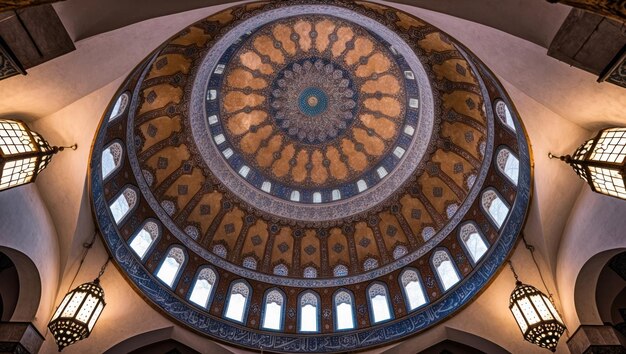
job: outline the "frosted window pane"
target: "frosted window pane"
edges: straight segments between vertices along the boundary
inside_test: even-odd
[[[143,229],[135,236],[130,244],[130,246],[140,258],[143,258],[151,245],[153,240],[150,234],[144,229]]]
[[[423,293],[422,287],[418,281],[412,281],[405,286],[405,289],[408,299],[410,311],[415,309],[426,303],[426,300]]]
[[[127,93],[124,93],[117,99],[111,112],[111,114],[109,118],[109,122],[113,121],[123,113],[128,105],[129,97]]]
[[[391,318],[388,304],[386,296],[380,295],[371,298],[371,304],[373,312],[374,322],[378,322],[387,320]]]
[[[340,330],[346,329],[350,329],[354,328],[353,315],[352,306],[346,303],[342,303],[336,306],[337,325],[337,329]]]
[[[110,149],[107,149],[103,151],[102,156],[102,175],[103,179],[107,177],[116,167],[115,161]]]
[[[110,207],[110,209],[115,221],[119,224],[119,223],[124,217],[130,209],[130,206],[127,200],[122,193],[114,202]]]
[[[196,281],[189,300],[203,307],[206,307],[208,302],[212,287],[212,286],[207,280],[201,279]]]
[[[243,316],[246,302],[246,298],[240,294],[231,294],[230,298],[228,302],[228,307],[225,316],[228,318],[241,322],[243,321]]]
[[[502,225],[508,214],[509,210],[507,206],[498,198],[495,198],[492,202],[489,208],[489,212],[493,218],[499,228]]]
[[[317,332],[318,330],[317,325],[318,321],[317,316],[317,309],[315,306],[307,304],[307,305],[303,306],[301,310],[300,327],[300,331],[313,332]]]
[[[519,172],[519,162],[517,158],[511,154],[509,154],[508,158],[505,165],[504,172],[514,183],[516,185],[517,185]]]
[[[172,287],[174,281],[181,265],[176,259],[168,255],[162,264],[156,276],[169,286]]]
[[[266,303],[263,325],[264,328],[278,330],[280,329],[281,325],[282,306],[274,302]]]
[[[466,242],[466,246],[474,262],[477,262],[484,255],[487,250],[487,246],[485,242],[481,236],[476,233],[471,233]]]
[[[442,262],[437,269],[437,272],[444,287],[444,290],[448,290],[450,288],[460,280],[458,275],[455,270],[453,265],[452,265],[451,261],[447,260]]]

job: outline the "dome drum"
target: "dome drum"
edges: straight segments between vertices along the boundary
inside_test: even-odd
[[[344,3],[300,1],[285,3],[250,3],[230,8],[189,26],[160,47],[131,73],[106,111],[93,146],[90,179],[93,209],[104,240],[115,261],[130,282],[146,299],[177,321],[209,337],[247,348],[281,352],[339,352],[381,345],[421,331],[441,321],[469,302],[490,280],[512,248],[525,219],[530,197],[531,170],[529,149],[522,125],[510,100],[492,73],[468,50],[440,30],[399,10],[366,2]],[[114,168],[104,154],[113,141],[122,145],[121,160]],[[120,97],[126,97],[125,105],[116,105]]]

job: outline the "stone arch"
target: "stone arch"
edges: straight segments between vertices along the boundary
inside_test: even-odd
[[[590,258],[583,266],[577,276],[574,291],[574,300],[576,312],[580,324],[590,325],[597,324],[599,325],[603,323],[598,308],[596,298],[596,290],[598,286],[598,282],[601,272],[610,260],[616,255],[622,252],[626,251],[626,247],[604,251],[599,253]]]
[[[136,351],[161,342],[168,341],[173,341],[181,343],[193,350],[202,353],[209,352],[219,354],[231,354],[232,352],[211,341],[201,340],[189,340],[187,333],[176,327],[172,326],[149,331],[131,336],[112,346],[103,353],[106,354],[123,354]]]
[[[42,286],[39,271],[31,259],[23,253],[14,249],[4,247],[0,247],[0,252],[7,256],[14,265],[17,271],[19,288],[18,293],[18,298],[14,308],[10,310],[12,314],[10,318],[10,322],[32,322],[36,315],[41,299],[41,290]],[[8,311],[10,309],[5,308],[4,311]]]

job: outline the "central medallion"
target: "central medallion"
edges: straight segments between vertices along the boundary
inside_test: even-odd
[[[328,97],[326,95],[322,90],[315,87],[309,87],[304,90],[300,95],[299,101],[300,111],[305,114],[309,116],[316,116],[324,112],[327,106]]]
[[[229,33],[237,39],[227,45],[218,42],[204,63],[208,80],[204,97],[210,145],[201,147],[206,162],[222,183],[249,203],[266,210],[270,204],[274,213],[304,220],[326,220],[357,213],[385,199],[405,181],[417,167],[430,139],[432,128],[431,109],[426,110],[426,121],[420,118],[422,107],[430,108],[432,101],[428,91],[421,92],[418,87],[425,78],[421,64],[405,42],[387,29],[365,18],[368,27],[355,23],[350,15],[334,16],[319,14],[306,19],[290,16],[277,20],[266,17],[261,23],[247,22]],[[333,208],[317,208],[315,204],[333,204]],[[369,29],[369,24],[376,28],[383,36]],[[201,142],[204,132],[196,130]],[[367,196],[369,203],[360,202]],[[299,7],[288,10],[298,12]]]
[[[272,86],[272,91],[270,101],[270,112],[276,123],[289,137],[305,144],[315,144],[326,143],[342,135],[353,122],[356,112],[358,95],[353,87],[353,81],[348,72],[337,64],[320,58],[310,58],[290,64],[278,74]]]

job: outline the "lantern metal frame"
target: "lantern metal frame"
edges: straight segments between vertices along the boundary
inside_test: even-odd
[[[525,340],[538,346],[549,350],[555,352],[560,338],[567,329],[553,301],[551,294],[546,295],[534,286],[522,283],[519,279],[511,261],[509,259],[508,263],[516,281],[516,285],[510,296],[509,303],[509,308]],[[524,242],[530,251],[537,266],[533,252],[534,248]]]
[[[586,181],[594,192],[620,199],[626,200],[626,128],[608,128],[600,130],[596,136],[582,144],[572,155],[558,156],[548,153],[549,158],[557,158],[565,162],[571,166],[579,177]]]
[[[111,258],[108,258],[106,262],[102,267],[97,277],[91,282],[83,283],[66,294],[61,303],[57,308],[48,325],[48,329],[51,331],[60,352],[66,347],[84,339],[89,337],[96,323],[103,311],[106,305],[104,291],[100,284],[100,278],[104,273],[107,266]],[[87,252],[94,242],[82,245],[86,248],[78,270],[80,270]]]
[[[53,155],[67,148],[76,150],[77,144],[67,147],[50,146],[48,142],[40,135],[32,130],[24,123],[16,120],[4,119],[0,119],[0,191],[9,189],[33,182],[42,170],[45,169],[51,160]]]

